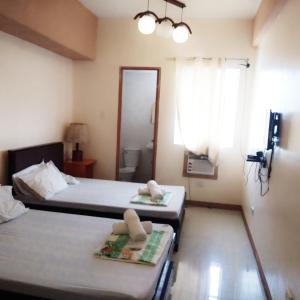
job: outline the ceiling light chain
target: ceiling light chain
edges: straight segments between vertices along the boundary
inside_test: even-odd
[[[167,17],[167,8],[168,2],[166,0],[165,9],[165,17]]]
[[[149,6],[150,0],[147,0],[147,11],[142,12],[136,15],[133,19],[139,19],[138,24],[139,31],[144,34],[151,34],[155,31],[157,22],[161,27],[164,26],[164,30],[159,30],[157,27],[157,32],[160,31],[160,35],[167,37],[171,35],[171,30],[172,32],[173,40],[178,43],[184,43],[189,37],[192,32],[190,28],[187,24],[183,22],[183,10],[186,5],[178,0],[163,0],[166,2],[165,9],[165,18],[160,18],[153,12],[149,10]],[[170,3],[181,8],[181,18],[179,23],[175,23],[171,18],[167,17],[167,7],[168,3]]]
[[[181,14],[181,21],[182,23],[183,15],[183,9],[182,7]]]

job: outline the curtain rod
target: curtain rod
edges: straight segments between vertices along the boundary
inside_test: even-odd
[[[245,66],[247,69],[250,68],[249,58],[240,58],[228,57],[224,57],[225,61],[236,61],[245,62],[240,64],[241,66]],[[207,60],[211,60],[214,58],[212,57],[200,57],[194,56],[196,57],[169,57],[165,59],[170,60],[183,59],[190,60],[198,59]]]
[[[202,57],[194,56],[192,57],[169,57],[165,58],[168,60],[185,59],[196,59],[211,60],[214,58],[212,57]],[[248,63],[249,59],[250,58],[238,58],[226,57],[223,59],[228,60],[232,60],[243,61],[247,61]]]

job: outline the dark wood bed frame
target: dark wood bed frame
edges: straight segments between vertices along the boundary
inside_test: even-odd
[[[12,175],[34,164],[38,164],[43,160],[46,162],[52,160],[57,167],[63,172],[64,150],[64,146],[62,142],[58,142],[12,150],[8,150],[8,173],[9,183],[12,184]],[[120,213],[103,212],[91,209],[86,209],[66,207],[42,204],[43,205],[26,203],[26,206],[34,209],[58,212],[68,213],[92,216],[102,217],[116,219],[122,219],[123,215]],[[183,203],[180,214],[179,219],[172,219],[140,216],[141,220],[150,220],[155,223],[168,224],[172,226],[176,234],[175,245],[175,251],[178,250],[182,226],[185,214],[184,203]]]

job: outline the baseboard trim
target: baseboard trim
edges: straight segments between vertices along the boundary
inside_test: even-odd
[[[212,202],[199,201],[191,200],[185,200],[185,205],[188,206],[192,206],[203,207],[219,209],[230,210],[238,211],[242,211],[242,207],[241,205],[231,204],[220,203]]]
[[[246,230],[252,249],[256,262],[258,269],[260,277],[263,287],[265,294],[267,300],[272,300],[272,298],[268,283],[264,272],[263,269],[261,261],[252,235],[244,212],[242,208],[241,212],[243,220]]]
[[[272,300],[272,297],[270,291],[269,286],[266,279],[258,252],[256,248],[255,243],[248,224],[242,207],[241,205],[231,204],[218,203],[214,202],[209,202],[190,200],[185,200],[185,205],[188,206],[203,207],[219,209],[238,211],[241,213],[242,217],[245,227],[250,244],[255,258],[259,274],[261,281],[265,294],[267,300]]]

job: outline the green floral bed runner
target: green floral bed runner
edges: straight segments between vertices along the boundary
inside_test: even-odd
[[[134,263],[150,265],[156,265],[161,257],[166,246],[168,242],[169,232],[162,230],[161,231],[154,230],[151,234],[147,235],[146,241],[140,242],[133,242],[130,238],[128,234],[116,235],[109,235],[106,240],[104,244],[100,248],[96,250],[95,255],[102,258],[107,259],[127,262]]]
[[[168,204],[172,196],[171,192],[166,192],[163,197],[164,198],[156,202],[152,201],[150,195],[135,195],[130,202],[135,204],[139,204],[157,206],[168,206]]]

